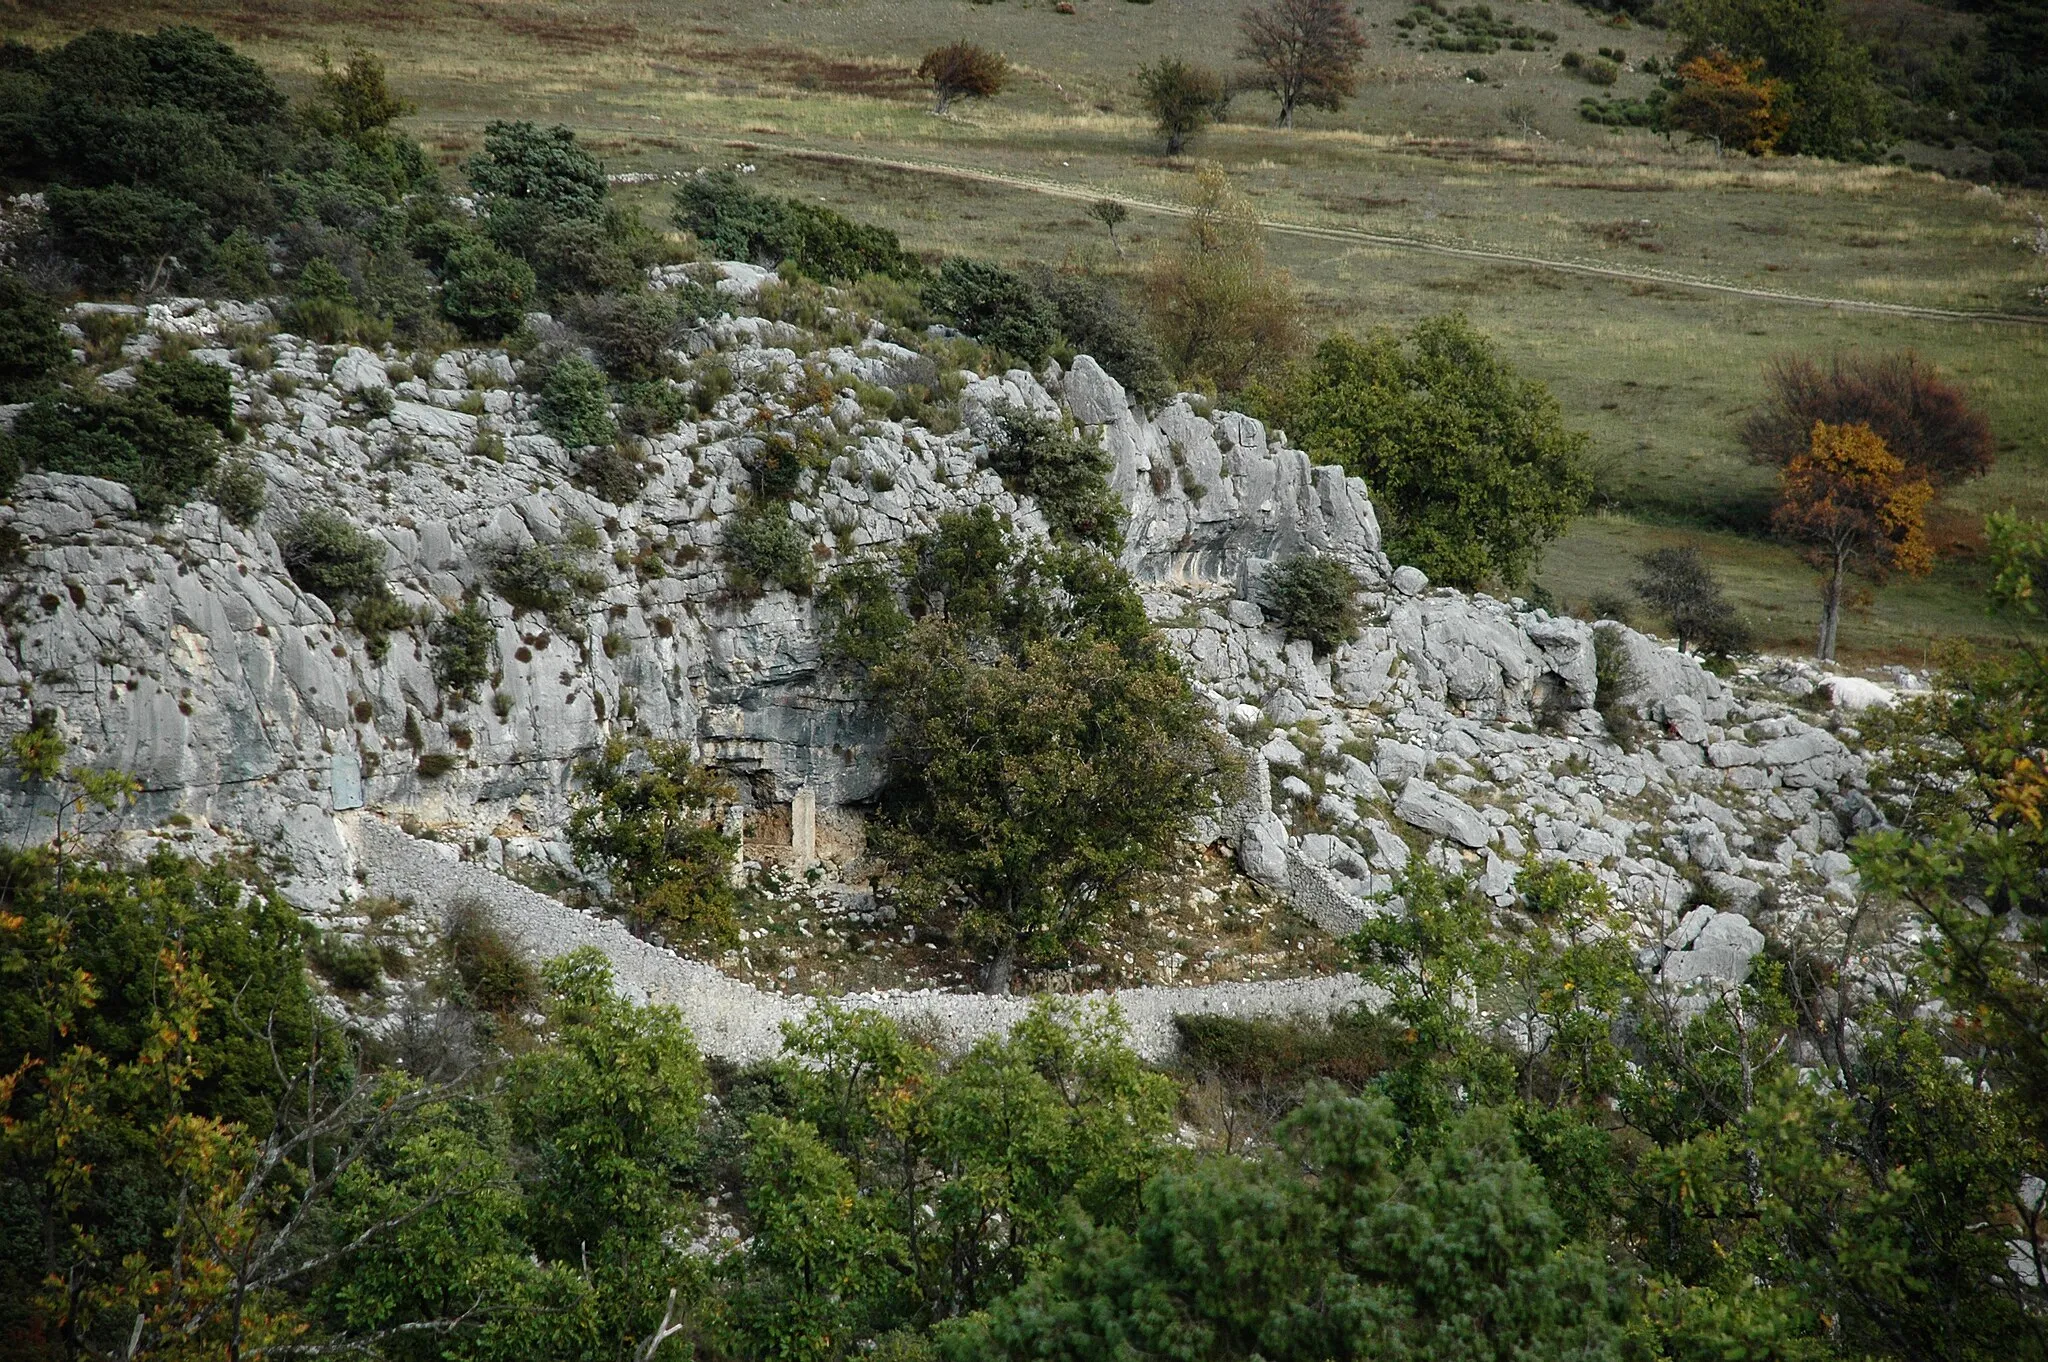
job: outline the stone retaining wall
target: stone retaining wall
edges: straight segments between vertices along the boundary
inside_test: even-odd
[[[596,946],[610,959],[621,994],[636,1001],[677,1006],[705,1053],[741,1063],[772,1057],[780,1049],[782,1024],[806,1016],[816,1000],[768,993],[637,938],[615,921],[576,910],[458,855],[455,847],[416,838],[373,814],[341,814],[344,835],[356,860],[361,883],[370,892],[410,901],[434,914],[463,899],[475,901],[499,930],[537,958],[548,959],[583,946]],[[1150,987],[1075,995],[1081,1002],[1113,1002],[1119,1009],[1128,1041],[1140,1057],[1157,1062],[1172,1058],[1177,1044],[1174,1016],[1193,1013],[1254,1017],[1325,1016],[1360,1003],[1378,1005],[1385,995],[1352,974],[1194,987]],[[834,1001],[925,1025],[950,1049],[965,1049],[984,1036],[1004,1033],[1031,1008],[1031,998],[908,991],[842,995]]]

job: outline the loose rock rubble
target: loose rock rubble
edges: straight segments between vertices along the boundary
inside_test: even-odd
[[[1045,522],[983,465],[1003,410],[1065,411],[1113,454],[1112,484],[1131,514],[1122,560],[1199,690],[1250,757],[1250,795],[1193,833],[1231,846],[1243,874],[1337,934],[1384,909],[1396,875],[1413,855],[1471,875],[1503,905],[1531,857],[1558,856],[1593,868],[1627,910],[1651,968],[1675,984],[1740,980],[1763,941],[1856,892],[1842,838],[1873,819],[1853,722],[1893,688],[1770,659],[1725,679],[1642,633],[1431,586],[1422,572],[1387,561],[1368,489],[1245,416],[1178,399],[1148,416],[1086,355],[1065,372],[954,375],[954,429],[877,416],[859,392],[948,380],[929,355],[881,336],[835,345],[743,311],[761,273],[735,264],[718,283],[734,311],[697,329],[678,360],[725,366],[733,391],[640,450],[645,489],[622,505],[587,490],[578,453],[542,432],[517,363],[498,349],[453,350],[424,360],[276,334],[236,343],[270,321],[260,304],[152,304],[133,355],[168,336],[229,371],[248,439],[235,453],[263,471],[270,503],[255,529],[241,530],[205,500],[149,525],[120,484],[78,476],[25,477],[6,516],[19,541],[0,618],[0,683],[18,698],[0,722],[11,733],[49,709],[83,756],[137,773],[141,822],[239,842],[272,856],[294,903],[334,925],[394,845],[347,831],[377,816],[430,828],[484,873],[510,869],[530,879],[573,874],[561,837],[575,761],[626,731],[686,740],[741,781],[742,818],[781,811],[800,857],[833,872],[858,858],[858,807],[879,788],[881,732],[853,693],[822,665],[818,602],[782,590],[747,599],[729,590],[719,548],[746,486],[745,453],[766,436],[805,434],[833,450],[828,467],[805,472],[790,517],[811,535],[820,573],[903,544],[948,512],[986,505],[1033,535]],[[382,538],[392,591],[424,619],[476,597],[496,629],[494,679],[467,702],[436,685],[424,628],[397,634],[382,662],[284,571],[276,535],[310,509],[339,511]],[[1357,576],[1366,628],[1327,657],[1271,627],[1258,603],[1263,573],[1303,550],[1339,559]],[[492,562],[535,543],[573,557],[598,586],[553,616],[516,609],[492,589]],[[4,788],[0,816],[18,825],[35,816],[28,790]]]

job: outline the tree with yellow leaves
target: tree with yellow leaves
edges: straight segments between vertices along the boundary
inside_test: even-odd
[[[1718,147],[1760,156],[1772,153],[1790,125],[1784,82],[1764,75],[1762,59],[1739,59],[1722,52],[1710,52],[1681,63],[1676,73],[1684,83],[1666,106],[1671,127],[1714,141]]]
[[[1816,422],[1808,449],[1785,465],[1773,524],[1781,535],[1813,546],[1818,563],[1827,573],[1817,651],[1822,661],[1834,658],[1844,582],[1850,572],[1860,569],[1879,574],[1892,570],[1920,576],[1931,570],[1934,554],[1926,534],[1925,513],[1934,493],[1927,478],[1910,470],[1866,424],[1832,425]]]
[[[1187,202],[1190,211],[1179,239],[1151,261],[1146,294],[1162,354],[1180,382],[1229,392],[1242,388],[1249,378],[1279,373],[1302,346],[1301,301],[1285,271],[1268,264],[1260,222],[1250,203],[1221,170],[1210,166],[1198,174]]]

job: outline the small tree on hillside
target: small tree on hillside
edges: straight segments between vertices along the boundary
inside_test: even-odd
[[[1129,211],[1126,205],[1115,199],[1100,199],[1093,203],[1088,210],[1088,215],[1104,225],[1119,259],[1124,257],[1124,248],[1117,234],[1118,227],[1129,218]]]
[[[954,100],[964,98],[991,98],[1000,93],[1008,78],[1009,64],[1002,55],[964,41],[957,41],[926,52],[916,71],[918,78],[931,82],[935,98],[933,114],[943,115]]]
[[[1191,213],[1177,242],[1152,262],[1146,297],[1165,362],[1182,381],[1239,389],[1254,375],[1276,373],[1302,348],[1301,303],[1287,275],[1267,263],[1261,228],[1247,201],[1231,187],[1222,171],[1210,168],[1198,175],[1190,201]]]
[[[579,865],[603,873],[636,926],[652,925],[720,941],[731,936],[735,898],[729,875],[738,847],[713,823],[713,812],[734,793],[713,771],[692,761],[684,743],[646,741],[633,745],[613,740],[597,757],[576,768],[585,785],[570,816],[567,838]]]
[[[1025,548],[986,509],[942,518],[936,533],[918,543],[899,587],[877,576],[863,585],[846,621],[864,642],[844,656],[870,660],[865,683],[887,721],[890,783],[870,831],[869,846],[895,870],[897,892],[917,919],[943,924],[982,956],[984,990],[1005,993],[1020,962],[1059,962],[1126,900],[1134,878],[1165,866],[1181,843],[1186,823],[1231,784],[1231,759],[1202,704],[1148,622],[1128,578],[1103,553],[1082,547],[1045,555]]]
[[[1726,656],[1749,647],[1749,630],[1725,596],[1721,583],[1695,544],[1654,550],[1637,556],[1640,575],[1630,581],[1630,588],[1667,623],[1682,649],[1690,651],[1695,647],[1709,655]]]
[[[1924,517],[1934,491],[1926,477],[1907,467],[1867,425],[1832,426],[1815,423],[1808,451],[1785,466],[1774,526],[1786,537],[1813,545],[1826,577],[1817,649],[1819,659],[1834,660],[1843,588],[1847,575],[1860,567],[1875,572],[1894,570],[1921,576],[1932,568],[1933,552],[1926,536]]]
[[[314,111],[314,120],[349,140],[360,143],[371,141],[395,120],[415,112],[417,106],[391,92],[382,60],[359,46],[350,50],[346,63],[338,68],[324,52],[319,59],[321,71],[318,84],[323,105]]]
[[[1344,0],[1271,0],[1261,8],[1247,8],[1239,17],[1241,43],[1236,55],[1258,65],[1247,85],[1273,93],[1279,100],[1278,126],[1289,127],[1297,105],[1334,111],[1357,89],[1357,67],[1367,42]]]
[[[1882,354],[1836,354],[1825,369],[1802,357],[1779,356],[1766,367],[1769,395],[1748,417],[1741,436],[1753,458],[1783,467],[1809,451],[1813,425],[1866,425],[1910,471],[1940,488],[1985,474],[1992,464],[1997,446],[1989,423],[1961,390],[1911,351]]]
[[[1166,139],[1168,156],[1179,156],[1188,141],[1222,116],[1229,102],[1229,92],[1223,79],[1214,71],[1174,58],[1163,58],[1156,63],[1139,68],[1138,81],[1142,104],[1154,118],[1158,132]]]
[[[1717,52],[1696,57],[1681,64],[1676,72],[1684,83],[1665,106],[1671,128],[1714,141],[1718,147],[1759,156],[1773,152],[1791,122],[1785,106],[1786,87],[1782,81],[1764,76],[1761,58],[1742,60]]]

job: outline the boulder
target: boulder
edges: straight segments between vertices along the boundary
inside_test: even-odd
[[[1090,355],[1079,355],[1066,375],[1062,388],[1062,395],[1076,422],[1085,425],[1103,425],[1117,420],[1129,411],[1129,401],[1120,383],[1104,371]]]
[[[1285,890],[1288,880],[1287,829],[1277,815],[1267,813],[1246,823],[1238,835],[1237,862],[1239,869],[1254,882],[1277,892]]]
[[[1878,682],[1855,676],[1832,676],[1824,679],[1819,685],[1826,693],[1832,707],[1852,711],[1860,711],[1874,707],[1890,708],[1896,701],[1892,690]]]
[[[1700,908],[1686,922],[1697,923],[1685,944],[1665,957],[1659,974],[1665,983],[1681,986],[1704,984],[1736,985],[1746,980],[1754,958],[1764,949],[1765,937],[1738,914]]]
[[[350,349],[335,360],[329,376],[334,386],[343,392],[352,393],[375,389],[388,389],[391,385],[383,360],[368,350],[358,346]]]
[[[1394,807],[1394,814],[1407,823],[1433,835],[1451,839],[1468,848],[1481,850],[1492,841],[1492,830],[1480,814],[1462,801],[1418,777],[1409,780]]]

